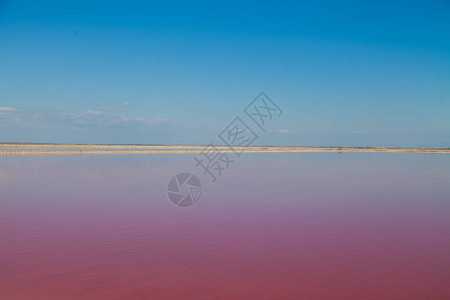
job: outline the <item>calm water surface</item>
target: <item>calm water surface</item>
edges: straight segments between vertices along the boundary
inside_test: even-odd
[[[445,155],[353,153],[299,153],[285,154],[245,154],[214,184],[200,175],[204,188],[202,198],[195,208],[179,209],[169,203],[166,194],[167,183],[173,175],[183,171],[196,172],[193,155],[56,156],[38,157],[0,157],[0,299],[359,299],[450,299],[450,157]]]

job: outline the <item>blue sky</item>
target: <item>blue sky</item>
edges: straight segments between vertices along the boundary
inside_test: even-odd
[[[204,144],[216,139],[221,130],[261,91],[265,91],[285,112],[282,117],[273,121],[266,133],[261,134],[257,144],[265,145],[450,147],[450,1],[200,1],[40,1],[0,0],[0,142],[138,143],[153,144]]]

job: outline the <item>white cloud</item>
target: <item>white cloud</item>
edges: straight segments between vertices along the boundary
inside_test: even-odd
[[[134,117],[120,116],[120,121],[127,122],[131,122],[135,121],[140,122],[145,120],[144,118],[138,117]]]
[[[91,115],[100,115],[101,113],[100,111],[88,110],[87,109],[86,114]]]
[[[20,110],[12,107],[0,107],[0,120],[2,124],[19,124],[42,128],[66,128],[71,129],[75,128],[78,130],[90,128],[90,129],[99,128],[115,127],[119,126],[128,128],[145,129],[163,126],[175,126],[174,123],[164,118],[141,116],[132,116],[112,110],[110,111],[104,111],[97,109],[73,110],[48,110],[32,112],[28,111],[20,111],[20,113],[12,113]]]
[[[20,111],[16,108],[12,107],[0,107],[0,112],[15,112]]]
[[[120,111],[124,109],[124,107],[130,107],[132,106],[130,102],[126,102],[122,104],[111,105],[103,106],[104,107],[99,107],[98,110],[109,111]]]
[[[10,118],[13,116],[10,113],[18,112],[19,110],[17,108],[11,107],[0,107],[0,118]]]
[[[149,119],[141,117],[136,117],[120,116],[120,122],[133,122],[141,124],[164,124],[169,122],[168,120],[163,118]]]

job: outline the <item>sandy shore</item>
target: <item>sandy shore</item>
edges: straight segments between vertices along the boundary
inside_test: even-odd
[[[206,145],[110,145],[88,144],[35,144],[13,143],[0,143],[0,156],[20,156],[55,155],[96,155],[119,154],[189,154],[200,153],[205,149]],[[239,151],[243,151],[247,153],[268,153],[291,152],[372,152],[395,153],[409,153],[450,154],[450,149],[436,149],[410,148],[366,148],[344,147],[292,147],[270,146],[267,147],[255,146],[249,147],[234,148]],[[227,147],[221,146],[215,147],[222,153],[229,153],[234,151]]]

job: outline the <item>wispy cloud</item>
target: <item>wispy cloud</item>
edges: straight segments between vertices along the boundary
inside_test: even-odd
[[[91,115],[99,115],[103,113],[99,111],[97,111],[91,110],[88,110],[87,109],[86,114]]]
[[[130,102],[126,102],[122,104],[117,104],[100,107],[99,106],[98,110],[107,111],[121,111],[125,108],[130,107],[132,106]]]
[[[15,112],[20,111],[17,108],[13,107],[0,107],[0,112]]]
[[[14,107],[0,107],[0,118],[6,118],[8,119],[13,117],[14,113],[20,112],[18,111],[20,110]]]
[[[134,117],[120,116],[120,122],[130,123],[143,124],[168,124],[169,122],[167,119],[161,118],[150,119],[141,117]]]
[[[33,131],[37,138],[43,141],[54,141],[102,143],[107,143],[120,141],[133,143],[164,142],[170,142],[176,136],[184,137],[194,130],[194,126],[167,119],[160,115],[152,115],[152,113],[127,107],[121,111],[109,110],[101,110],[95,106],[71,110],[49,109],[34,110],[21,108],[20,111],[2,110],[0,114],[7,114],[0,118],[0,131],[6,129],[7,132]],[[15,139],[12,135],[8,139]]]
[[[30,119],[35,126],[42,127],[63,127],[80,129],[85,128],[113,127],[120,126],[131,127],[136,126],[136,128],[143,129],[150,127],[166,125],[170,124],[175,125],[168,120],[163,118],[153,118],[120,114],[115,110],[102,110],[98,109],[89,109],[82,111],[75,110],[57,111],[49,111],[37,112],[31,115]]]

